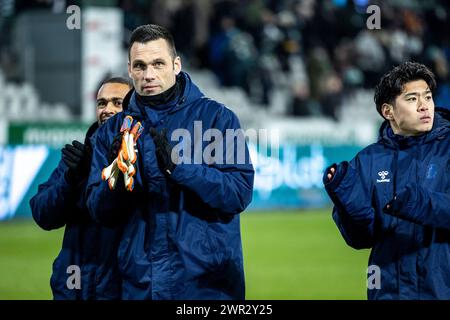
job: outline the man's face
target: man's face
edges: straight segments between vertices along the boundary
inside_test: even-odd
[[[130,51],[130,60],[128,64],[128,68],[129,76],[133,79],[135,91],[142,96],[151,96],[159,94],[170,88],[175,84],[176,76],[181,70],[181,61],[179,57],[173,59],[170,49],[166,40],[160,39],[143,43],[134,42]]]
[[[394,105],[387,117],[395,134],[406,136],[415,136],[430,131],[432,128],[434,117],[434,103],[431,91],[424,80],[417,80],[406,83],[402,92],[395,100]]]
[[[104,122],[115,114],[123,110],[122,105],[123,100],[126,95],[130,89],[128,85],[120,83],[105,83],[99,90],[97,94],[97,104],[96,113],[98,124],[102,125]]]

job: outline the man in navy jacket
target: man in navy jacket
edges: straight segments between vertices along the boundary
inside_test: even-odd
[[[422,64],[407,62],[398,66],[383,76],[375,90],[375,102],[378,111],[385,120],[381,127],[378,141],[359,152],[352,161],[332,165],[325,172],[324,183],[328,193],[334,203],[333,218],[347,244],[356,249],[370,248],[368,294],[368,299],[450,299],[450,117],[448,111],[434,107],[432,93],[436,86],[434,74]]]
[[[238,120],[234,113],[223,105],[204,96],[187,73],[181,71],[181,61],[176,52],[172,36],[166,29],[156,25],[144,25],[134,31],[130,39],[128,71],[136,89],[129,96],[129,103],[124,106],[124,112],[115,116],[99,130],[93,141],[94,151],[91,173],[88,184],[88,208],[93,218],[106,226],[124,225],[124,233],[119,246],[118,256],[119,268],[123,277],[122,299],[244,299],[245,291],[239,214],[247,207],[252,198],[254,172]],[[102,180],[102,169],[110,165],[112,160],[108,154],[126,116],[132,116],[135,122],[140,121],[145,129],[136,143],[137,159],[135,164],[134,189],[130,192],[125,189],[123,180],[117,182],[115,189],[111,190],[106,182]]]
[[[53,264],[53,271],[51,279],[51,286],[54,298],[58,300],[121,299],[121,280],[117,267],[117,247],[121,234],[120,228],[105,228],[94,222],[87,210],[85,202],[85,189],[90,170],[92,153],[91,149],[90,138],[108,119],[118,112],[122,112],[122,102],[127,93],[133,86],[128,79],[118,77],[106,80],[99,89],[97,96],[97,122],[92,125],[87,132],[84,144],[75,140],[71,145],[66,145],[62,150],[62,159],[47,181],[39,186],[37,194],[30,200],[33,218],[39,226],[45,230],[57,229],[65,226],[64,238],[61,251]]]

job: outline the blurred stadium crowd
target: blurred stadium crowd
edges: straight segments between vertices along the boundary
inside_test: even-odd
[[[280,86],[288,86],[292,98],[286,112],[295,116],[318,115],[337,118],[337,109],[344,96],[360,88],[373,89],[382,74],[395,65],[407,60],[415,60],[429,65],[437,75],[441,87],[435,99],[438,105],[449,105],[449,71],[450,54],[449,39],[446,30],[450,30],[448,15],[449,2],[445,1],[322,1],[306,0],[200,1],[186,0],[170,6],[167,1],[153,1],[155,8],[146,8],[146,2],[123,1],[121,5],[126,13],[125,27],[130,30],[141,24],[152,21],[168,26],[177,37],[176,42],[179,49],[191,63],[200,68],[212,69],[223,86],[237,86],[243,88],[253,101],[268,106],[274,89]],[[381,14],[381,30],[368,30],[366,26],[366,7],[372,4],[379,5]]]
[[[68,1],[48,0],[35,1],[0,0],[0,73],[0,81],[20,82],[20,75],[14,72],[14,53],[10,49],[11,36],[10,32],[16,16],[25,11],[40,8],[62,13],[69,4],[113,6],[121,8],[124,15],[124,31],[123,47],[125,51],[128,38],[134,28],[142,24],[153,23],[164,25],[171,30],[185,66],[193,70],[209,70],[213,72],[221,87],[239,87],[252,104],[269,110],[278,103],[274,97],[283,95],[281,111],[285,116],[318,116],[339,120],[342,114],[341,107],[347,104],[348,97],[363,95],[356,103],[372,107],[372,91],[380,76],[394,65],[407,60],[412,60],[424,63],[434,71],[438,80],[438,90],[435,94],[436,105],[450,107],[450,84],[449,80],[450,48],[448,33],[450,29],[449,9],[450,3],[444,0],[419,1],[415,0],[390,0],[386,1],[348,0],[169,0]],[[378,5],[380,9],[381,29],[369,30],[365,24],[369,16],[365,9],[370,5]],[[34,91],[28,87],[27,92]]]

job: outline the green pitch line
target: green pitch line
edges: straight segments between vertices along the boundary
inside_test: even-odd
[[[346,246],[331,218],[330,210],[314,211],[264,212],[260,213],[252,212],[243,213],[241,221],[246,281],[247,299],[366,299],[366,273],[368,250],[358,251]],[[63,229],[49,232],[39,229],[31,219],[0,223],[0,299],[52,299],[49,282],[52,263],[59,251],[62,239]]]

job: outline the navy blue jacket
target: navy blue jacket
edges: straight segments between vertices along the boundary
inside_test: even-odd
[[[333,218],[347,244],[356,249],[371,248],[369,266],[374,265],[379,267],[381,272],[380,288],[368,288],[368,299],[450,299],[450,128],[449,113],[440,109],[436,114],[432,130],[426,134],[416,137],[405,137],[394,135],[387,121],[381,126],[379,141],[362,150],[350,163],[344,162],[338,165],[334,178],[327,183],[325,172],[324,181],[327,191],[334,203]],[[391,203],[390,210],[385,206]]]
[[[39,185],[37,194],[30,201],[33,218],[40,227],[45,230],[57,229],[65,226],[64,236],[61,250],[53,264],[53,271],[50,282],[54,299],[59,300],[120,299],[121,294],[121,281],[117,267],[117,249],[121,234],[120,228],[105,228],[94,222],[88,212],[85,203],[85,190],[88,176],[78,185],[74,186],[67,181],[65,173],[69,170],[62,159],[46,183]],[[81,277],[81,289],[69,289],[66,282],[75,272],[67,267],[74,265],[80,267]],[[88,132],[84,143],[89,143],[89,138],[97,128],[97,124],[94,124]]]
[[[201,142],[194,133],[194,121],[201,121],[203,131],[214,127],[222,134],[228,129],[238,129],[240,125],[234,113],[222,105],[204,96],[194,84],[186,73],[181,72],[184,85],[179,96],[163,108],[155,109],[137,104],[135,93],[131,96],[129,104],[124,106],[124,111],[110,119],[97,133],[93,139],[94,151],[90,178],[88,185],[88,209],[95,220],[106,225],[124,224],[125,228],[119,249],[119,267],[123,277],[123,299],[244,299],[245,291],[239,214],[247,207],[252,198],[254,172],[246,145],[243,150],[247,160],[242,164],[194,164],[194,142]],[[145,129],[137,144],[138,158],[135,164],[137,170],[133,192],[124,191],[123,181],[119,181],[114,191],[109,190],[107,183],[101,180],[101,170],[108,165],[107,151],[127,114],[142,122]],[[159,170],[155,153],[155,146],[149,131],[154,126],[158,131],[167,128],[169,140],[175,129],[183,129],[177,133],[188,133],[192,139],[186,136],[182,142],[185,162],[176,166],[171,176],[167,179]],[[195,147],[204,151],[209,142],[204,141]],[[175,146],[181,138],[177,137],[171,143]]]

